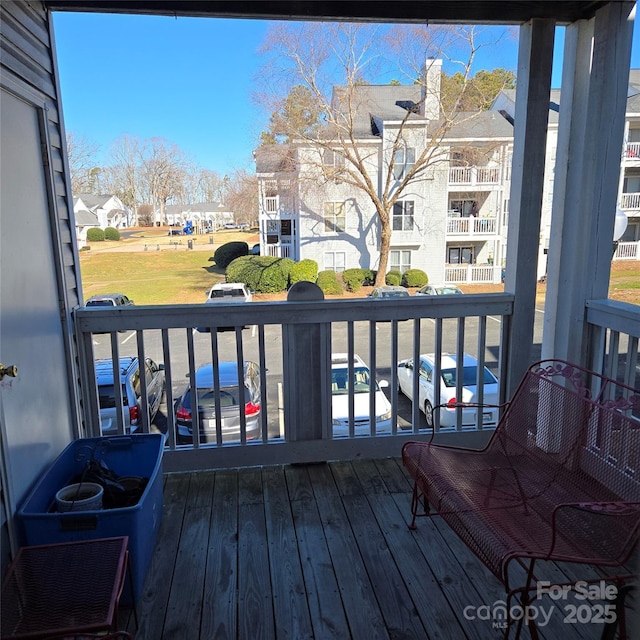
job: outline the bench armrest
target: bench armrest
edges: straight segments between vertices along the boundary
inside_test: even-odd
[[[638,541],[640,534],[640,501],[597,501],[595,502],[581,502],[560,504],[554,507],[552,515],[552,541],[548,556],[554,556],[555,546],[559,536],[570,540],[586,562],[614,565],[625,563]],[[612,521],[611,518],[617,518],[617,522]]]

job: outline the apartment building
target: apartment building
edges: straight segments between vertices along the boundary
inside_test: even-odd
[[[392,237],[388,268],[403,272],[412,267],[424,270],[432,282],[482,283],[500,282],[506,259],[507,232],[516,90],[501,91],[490,111],[459,114],[437,141],[438,151],[422,176],[405,188],[391,211]],[[380,223],[371,196],[340,178],[340,167],[345,165],[342,144],[331,150],[326,144],[297,143],[263,146],[254,152],[259,186],[259,215],[261,254],[297,259],[314,259],[321,269],[339,271],[354,267],[377,269],[380,252]],[[439,131],[437,109],[420,95],[421,87],[395,85],[377,86],[367,85],[358,88],[358,116],[353,122],[354,141],[371,183],[376,185],[379,199],[395,188],[385,180],[390,156],[395,153],[394,177],[399,182],[426,145],[434,145],[433,131]],[[640,259],[640,70],[631,70],[625,148],[622,157],[619,202],[629,221],[616,251],[615,259]],[[538,278],[546,276],[559,117],[560,90],[551,90],[540,238],[534,240],[539,245]],[[418,104],[424,105],[407,119],[407,110]],[[397,150],[399,127],[404,146]]]

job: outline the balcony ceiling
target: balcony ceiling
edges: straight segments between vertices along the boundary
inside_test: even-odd
[[[417,0],[320,0],[75,0],[44,0],[44,5],[53,10],[148,14],[179,16],[202,16],[274,19],[327,19],[365,21],[414,21],[515,24],[523,23],[533,18],[550,18],[562,23],[591,18],[599,8],[608,3],[603,1],[557,1],[445,0],[421,1]]]

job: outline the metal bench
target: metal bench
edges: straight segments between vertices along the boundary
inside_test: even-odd
[[[531,602],[537,579],[534,571],[544,561],[565,561],[599,567],[623,567],[615,572],[616,591],[623,591],[637,576],[625,567],[638,543],[640,528],[640,393],[629,387],[566,362],[556,360],[537,363],[528,370],[504,412],[488,444],[481,451],[426,442],[407,442],[402,449],[403,463],[414,481],[411,529],[420,515],[439,515],[503,584],[507,593],[507,613],[515,596],[522,607]],[[515,563],[525,567],[526,579],[516,579]],[[531,636],[537,637],[534,621],[529,620]],[[516,632],[518,638],[523,623],[520,618]],[[508,620],[505,638],[514,622]]]

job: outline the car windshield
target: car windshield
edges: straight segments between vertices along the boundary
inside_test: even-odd
[[[461,290],[456,287],[438,287],[440,288],[436,288],[436,292],[438,295],[453,294],[458,294],[462,293]]]
[[[332,395],[346,395],[349,391],[349,382],[348,369],[334,369],[332,372]],[[365,367],[354,367],[354,382],[353,387],[354,393],[368,393],[370,389],[370,371]]]
[[[473,386],[476,384],[477,376],[477,366],[473,365],[463,367],[463,386]],[[441,372],[442,379],[446,387],[455,387],[457,383],[457,372],[456,368],[451,368],[449,369],[443,369]],[[483,384],[494,384],[498,381],[489,370],[485,368]]]
[[[406,297],[410,295],[408,291],[404,290],[405,291],[386,291],[381,293],[382,297],[391,298]]]

